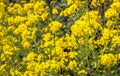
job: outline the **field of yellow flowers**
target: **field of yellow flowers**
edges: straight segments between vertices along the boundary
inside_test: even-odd
[[[120,74],[120,0],[0,0],[0,76],[119,76]]]

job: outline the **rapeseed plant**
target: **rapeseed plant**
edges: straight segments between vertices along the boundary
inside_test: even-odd
[[[89,1],[83,0],[21,0],[17,0],[11,1],[1,0],[0,3],[0,76],[61,76],[84,76],[88,75],[97,76],[103,76],[101,75],[111,76],[109,75],[115,76],[119,75],[120,47],[120,29],[119,25],[120,17],[119,18],[120,12],[120,0],[109,0],[111,1],[103,0],[93,0]]]

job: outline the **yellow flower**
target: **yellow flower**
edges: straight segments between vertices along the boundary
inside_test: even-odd
[[[114,26],[116,22],[112,20],[107,20],[106,26],[109,28],[114,27]]]
[[[53,34],[54,33],[59,30],[62,26],[63,25],[59,22],[57,21],[53,21],[48,25],[50,28],[50,32],[51,30]]]
[[[38,21],[39,20],[38,17],[40,16],[32,14],[28,14],[28,17],[27,18],[29,22],[30,20],[31,24]]]
[[[75,22],[76,23],[71,26],[71,30],[73,35],[81,37],[79,36],[83,36],[84,31],[82,30],[85,29],[86,29],[87,25],[86,27],[86,22],[84,21],[79,20]]]
[[[41,61],[43,56],[42,55],[38,55],[37,60],[39,63]]]
[[[28,49],[30,47],[30,43],[27,41],[22,41],[22,44],[25,49]]]
[[[45,2],[43,1],[39,1],[41,2],[36,2],[34,6],[34,13],[40,15],[46,10],[48,10],[44,8]],[[40,8],[40,9],[39,10],[39,8]]]
[[[72,4],[71,6],[60,12],[60,16],[64,15],[62,16],[68,16],[74,13],[78,8],[78,4],[76,3]]]
[[[21,24],[18,26],[19,27],[14,30],[14,34],[19,35],[19,34],[27,29],[27,26],[25,24]]]
[[[0,71],[4,70],[7,65],[8,64],[4,64],[0,66]]]
[[[58,10],[55,8],[52,9],[52,14],[58,14]]]
[[[26,17],[16,16],[14,19],[14,23],[18,23],[23,22],[28,19]]]
[[[67,5],[71,5],[73,2],[73,0],[67,0]]]
[[[48,16],[48,12],[45,12],[40,16],[43,21],[45,21],[46,20]]]
[[[24,11],[21,5],[16,3],[17,4],[12,5],[14,4],[10,4],[7,9],[10,14],[16,14],[23,15],[24,13]]]
[[[116,55],[116,57],[119,61],[120,60],[120,53]]]
[[[24,8],[23,6],[24,12],[25,10],[28,14],[29,13],[33,10],[30,10],[33,8],[34,4],[32,3],[31,3],[24,4]]]
[[[49,38],[53,38],[52,37],[51,33],[46,33],[48,34],[43,34],[43,40],[45,41],[49,41],[51,39]]]
[[[67,68],[72,70],[73,68],[77,67],[77,64],[75,60],[71,61],[70,60],[68,67]]]
[[[22,76],[22,73],[17,70],[15,70],[15,75]]]
[[[25,41],[30,38],[30,36],[31,32],[26,29],[26,31],[25,29],[23,33],[22,34],[22,40]]]
[[[13,55],[14,52],[19,50],[20,49],[15,46],[14,47],[7,44],[5,46],[4,44],[3,51],[4,49],[4,54]]]
[[[104,3],[106,1],[104,0],[100,0],[101,3]]]
[[[1,60],[4,61],[5,59],[5,55],[3,54],[1,54]]]
[[[78,72],[80,74],[87,74],[87,72],[83,69]]]
[[[34,60],[36,56],[37,55],[33,52],[31,52],[27,55],[26,60]]]
[[[100,58],[100,63],[105,66],[110,67],[115,64],[116,64],[116,60],[115,56],[111,53],[108,53],[108,54],[101,55]]]
[[[14,31],[16,28],[14,26],[10,26],[6,29],[9,31]]]
[[[69,54],[68,54],[70,58],[74,58],[79,54],[76,52],[69,52]]]
[[[37,29],[38,28],[35,27],[31,28],[30,32],[31,31],[32,31],[31,34],[31,39],[35,40],[36,38],[36,33]]]
[[[91,4],[92,6],[96,6],[97,4],[97,0],[92,0]]]
[[[119,16],[116,10],[112,8],[109,8],[105,13],[105,17],[109,19],[110,18]]]

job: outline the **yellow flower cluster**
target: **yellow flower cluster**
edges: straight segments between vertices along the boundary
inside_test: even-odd
[[[79,71],[80,74],[87,74],[87,72],[86,71],[82,69],[82,70]]]
[[[58,10],[55,8],[53,9],[52,10],[52,14],[58,14]]]
[[[79,6],[79,1],[77,0],[67,0],[67,4],[69,7],[62,11],[60,12],[60,16],[68,16],[76,12]],[[71,4],[72,4],[73,5],[71,5]],[[69,6],[69,5],[70,5],[70,6]]]
[[[100,62],[103,66],[104,65],[108,67],[110,67],[115,64],[116,64],[117,59],[115,57],[113,54],[109,53],[110,54],[105,54],[100,56]]]
[[[49,27],[51,32],[54,33],[62,27],[62,24],[60,22],[56,21],[52,21],[48,26]]]
[[[89,74],[94,76],[100,74],[100,76],[106,75],[108,74],[104,72],[100,73],[101,69],[104,71],[110,71],[109,75],[113,75],[117,73],[114,73],[118,68],[120,58],[120,22],[119,24],[120,18],[119,19],[120,12],[120,0],[113,0],[109,7],[104,7],[108,10],[102,11],[102,12],[96,8],[100,8],[101,4],[107,4],[105,0],[93,0],[89,3],[85,0],[51,0],[48,2],[46,2],[50,0],[14,0],[13,2],[9,2],[5,0],[1,0],[0,3],[0,76],[61,76],[80,76],[89,75]],[[104,25],[102,22],[102,16],[104,19]],[[86,7],[88,3],[90,7]],[[101,16],[101,14],[102,13],[105,15]],[[117,69],[114,68],[118,67]],[[49,5],[50,2],[50,7]]]

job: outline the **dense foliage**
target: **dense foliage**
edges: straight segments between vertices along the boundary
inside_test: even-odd
[[[115,76],[120,75],[120,9],[120,0],[0,0],[0,57],[0,76]]]

